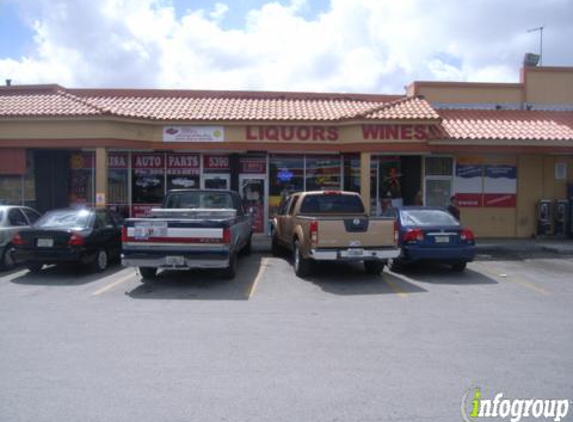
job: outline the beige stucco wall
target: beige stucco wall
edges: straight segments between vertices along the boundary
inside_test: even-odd
[[[525,95],[525,101],[530,103],[539,104],[573,104],[573,68],[536,68],[524,69]]]
[[[458,84],[454,83],[450,84],[436,83],[420,83],[415,91],[415,95],[423,95],[429,102],[450,103],[492,103],[496,104],[511,103],[520,103],[522,101],[522,93],[519,84]],[[414,92],[411,88],[408,92]]]

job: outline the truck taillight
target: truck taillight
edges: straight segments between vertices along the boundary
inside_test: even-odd
[[[84,237],[76,233],[73,233],[69,239],[68,244],[70,246],[82,246],[84,243]]]
[[[12,240],[12,244],[15,246],[23,246],[25,243],[24,239],[21,237],[19,233],[17,233],[13,236]]]
[[[463,241],[470,242],[474,242],[475,240],[475,236],[472,230],[465,229],[461,231],[460,235],[460,239]]]
[[[424,237],[423,231],[418,228],[414,228],[416,229],[408,229],[405,234],[404,237],[404,241],[406,242],[410,242],[423,241]]]
[[[223,233],[222,242],[224,244],[230,244],[231,242],[231,231],[229,227],[227,227],[223,229]]]
[[[318,221],[311,221],[309,225],[309,232],[311,243],[314,247],[318,245]]]
[[[128,238],[127,229],[127,227],[123,226],[121,230],[121,241],[123,242],[127,242]]]

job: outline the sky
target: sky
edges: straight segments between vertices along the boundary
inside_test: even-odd
[[[68,87],[104,87],[343,92],[402,94],[405,86],[416,80],[432,80],[498,82],[516,82],[525,52],[540,53],[540,32],[527,32],[532,28],[543,26],[543,66],[573,66],[573,0],[219,0],[0,0],[0,82],[10,78],[13,84],[55,83]]]

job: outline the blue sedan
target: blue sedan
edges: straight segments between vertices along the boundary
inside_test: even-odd
[[[401,249],[401,254],[393,263],[393,267],[398,267],[402,264],[430,261],[448,264],[452,266],[452,270],[461,272],[466,268],[466,264],[474,259],[476,251],[475,237],[472,231],[463,227],[446,209],[435,207],[412,207],[399,207],[396,212],[398,235],[398,243]]]

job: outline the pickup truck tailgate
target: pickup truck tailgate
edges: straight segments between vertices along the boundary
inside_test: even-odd
[[[322,248],[349,247],[395,247],[395,236],[394,219],[390,218],[371,218],[360,216],[362,217],[334,218],[320,218],[318,221],[318,242],[317,247]]]

